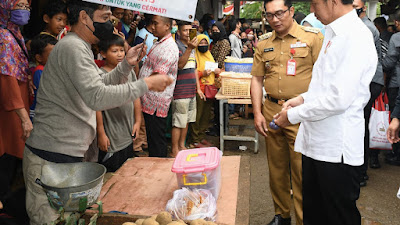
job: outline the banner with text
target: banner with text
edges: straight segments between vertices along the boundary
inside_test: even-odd
[[[188,21],[192,22],[194,20],[197,4],[197,0],[83,0],[85,1],[105,5],[137,11],[150,14],[163,16],[180,20]]]

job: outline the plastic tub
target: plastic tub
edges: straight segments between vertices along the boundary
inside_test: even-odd
[[[176,173],[179,188],[186,187],[190,189],[206,189],[211,191],[211,192],[217,201],[221,185],[221,168],[220,164],[221,160],[222,152],[218,149],[214,147],[208,148],[202,148],[180,151],[174,161],[172,168],[172,172]]]
[[[225,71],[231,72],[244,73],[251,73],[253,63],[237,63],[225,62]]]

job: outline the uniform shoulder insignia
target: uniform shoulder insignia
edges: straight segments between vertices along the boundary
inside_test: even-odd
[[[311,27],[301,26],[302,29],[307,32],[310,32],[318,34],[321,30],[319,28]]]
[[[265,40],[271,37],[272,36],[272,32],[267,32],[269,33],[266,33],[262,35],[259,37],[259,41]]]

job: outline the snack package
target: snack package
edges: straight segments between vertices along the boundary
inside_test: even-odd
[[[216,201],[212,194],[209,190],[201,189],[195,189],[191,190],[186,188],[183,188],[175,191],[174,192],[173,198],[169,200],[166,206],[166,211],[170,213],[176,220],[190,220],[203,219],[209,221],[216,221],[217,215],[217,206]]]

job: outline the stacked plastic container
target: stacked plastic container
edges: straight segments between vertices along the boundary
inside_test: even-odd
[[[180,151],[174,161],[172,168],[172,172],[176,173],[179,188],[186,187],[190,189],[206,189],[211,191],[211,192],[217,201],[219,195],[221,184],[221,168],[220,164],[221,160],[222,152],[218,149],[214,147],[208,148],[200,148],[188,150]]]

